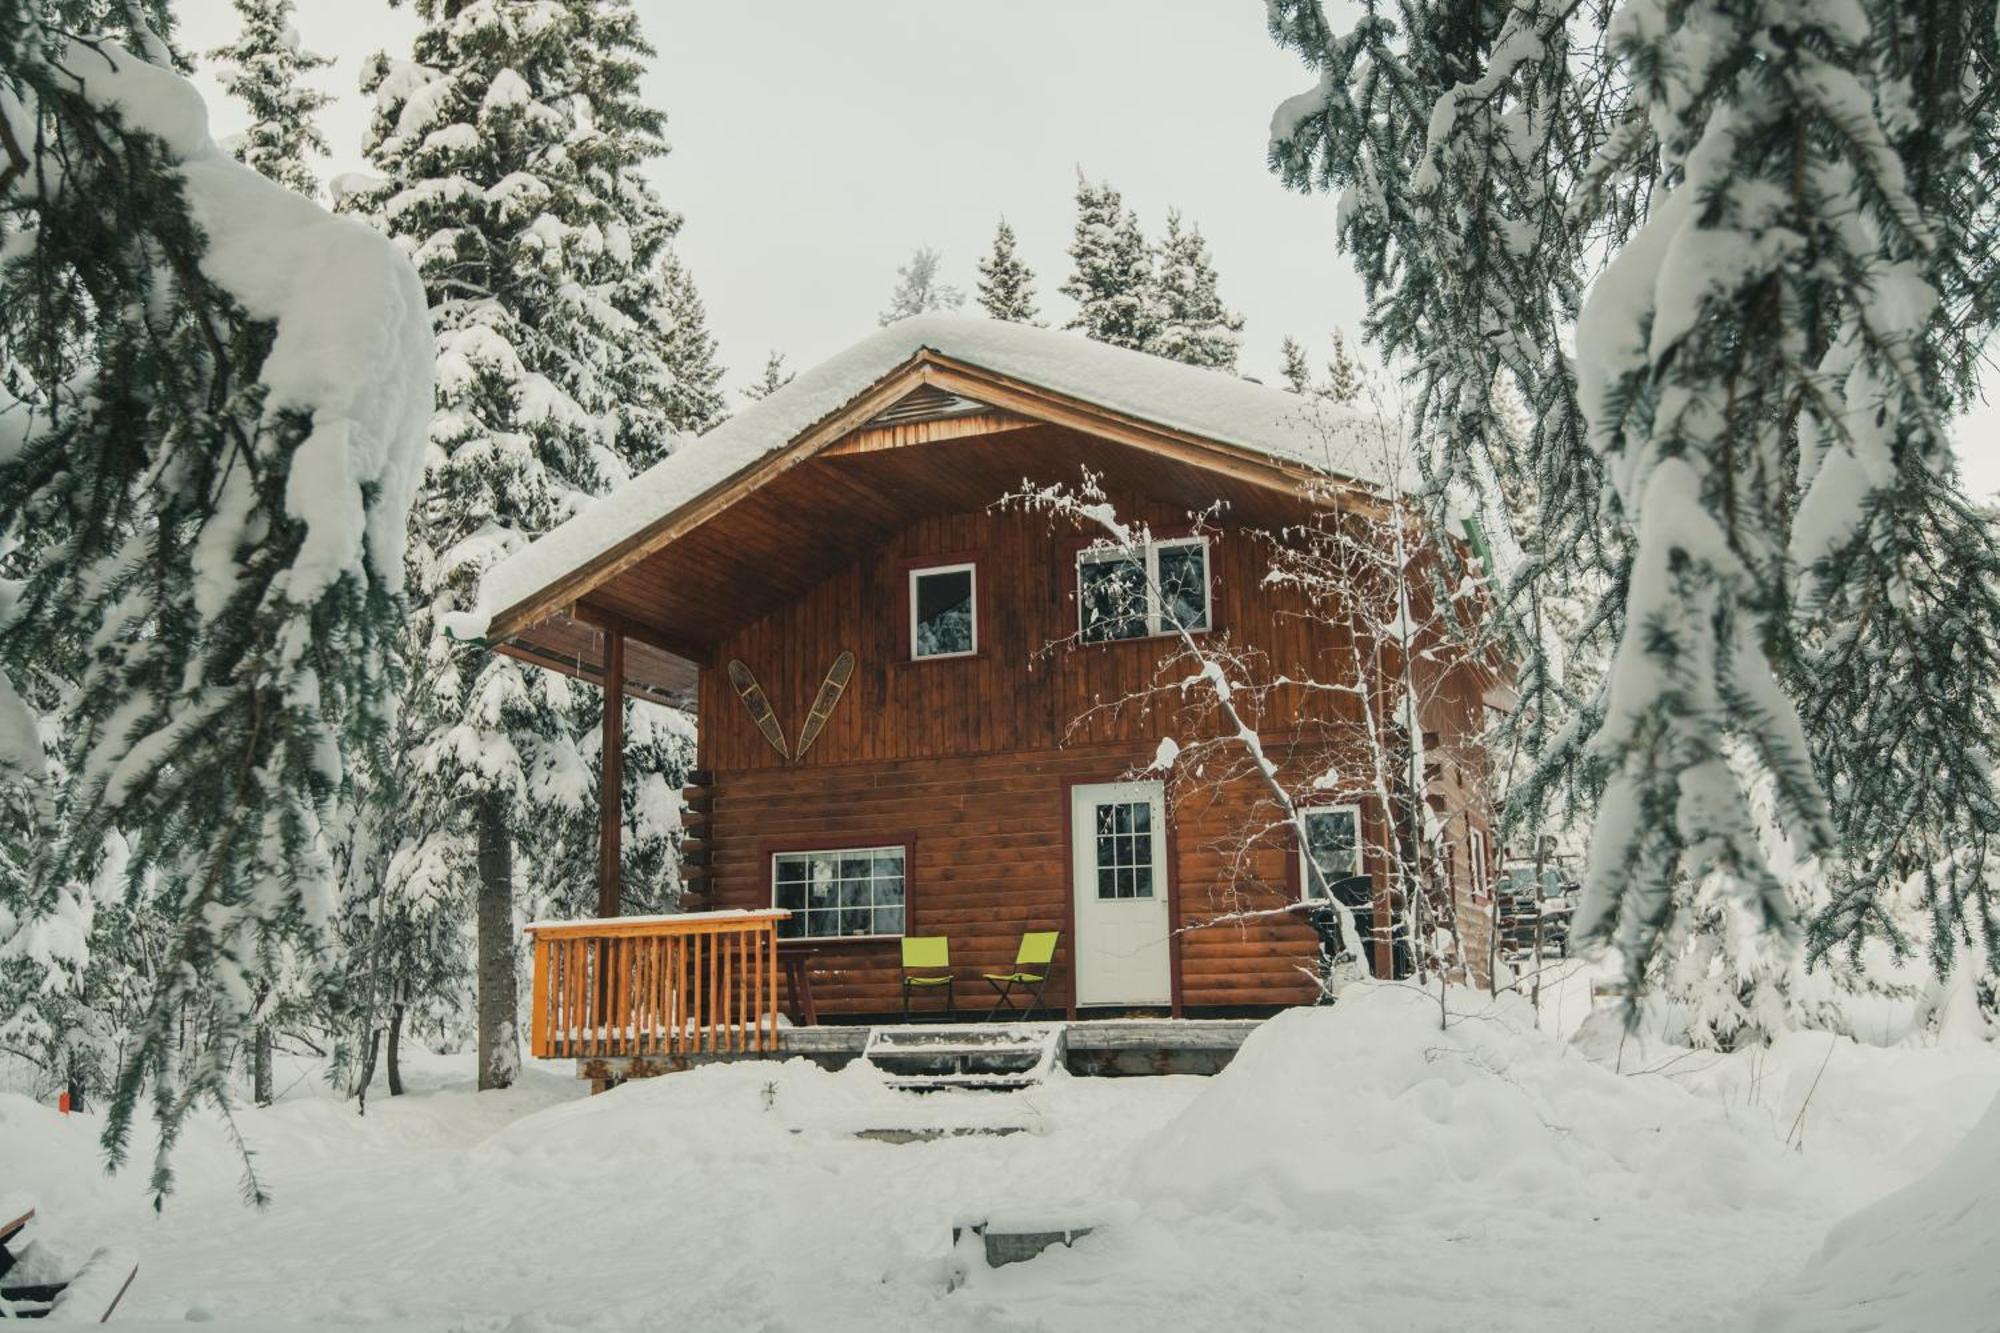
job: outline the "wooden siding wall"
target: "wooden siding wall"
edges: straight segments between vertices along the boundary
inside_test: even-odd
[[[700,765],[716,775],[710,882],[701,907],[768,907],[772,851],[907,844],[909,933],[949,936],[963,1000],[984,994],[979,972],[1007,970],[1022,931],[1054,928],[1066,932],[1049,1001],[1066,1006],[1071,995],[1067,784],[1114,780],[1151,759],[1160,736],[1189,734],[1180,707],[1161,698],[1073,725],[1093,708],[1145,688],[1169,645],[1162,639],[1048,647],[1075,632],[1075,537],[1038,515],[980,512],[926,517],[865,560],[832,572],[818,587],[719,644],[701,682]],[[1169,873],[1180,929],[1180,1000],[1187,1008],[1293,1004],[1311,999],[1316,938],[1301,917],[1216,922],[1215,918],[1282,907],[1295,892],[1295,854],[1276,841],[1243,854],[1230,845],[1261,795],[1255,784],[1240,781],[1173,804]],[[1251,534],[1225,532],[1210,542],[1214,620],[1236,642],[1261,649],[1271,670],[1344,679],[1351,675],[1352,649],[1260,587],[1268,563]],[[908,572],[913,563],[978,561],[979,655],[927,662],[907,661]],[[823,1014],[892,1012],[900,1006],[897,942],[860,940],[816,945],[815,998]],[[856,653],[856,674],[818,742],[801,763],[789,765],[764,741],[719,666],[740,657],[763,683],[785,734],[793,741],[829,664],[845,649]],[[1296,734],[1301,720],[1340,721],[1352,698],[1274,699],[1266,733]],[[1163,536],[1188,520],[1167,506],[1114,496],[1122,516],[1149,520]],[[1333,792],[1327,798],[1363,801],[1365,846],[1383,846],[1387,830],[1363,796]]]

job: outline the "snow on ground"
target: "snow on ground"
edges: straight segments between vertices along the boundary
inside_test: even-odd
[[[179,1161],[183,1189],[155,1220],[136,1175],[99,1175],[95,1117],[62,1118],[19,1097],[0,1097],[0,1193],[27,1192],[42,1207],[48,1240],[79,1250],[115,1241],[143,1263],[119,1324],[140,1329],[209,1318],[219,1328],[863,1330],[1068,1330],[1293,1327],[1361,1329],[1741,1329],[1785,1317],[1759,1299],[1788,1278],[1815,1310],[1843,1308],[1870,1289],[1801,1273],[1835,1223],[1943,1162],[2000,1091],[2000,1050],[1870,1046],[1804,1033],[1763,1052],[1726,1057],[1627,1047],[1618,1073],[1534,1026],[1526,1001],[1454,994],[1452,1027],[1438,1030],[1436,997],[1388,985],[1354,990],[1337,1008],[1291,1011],[1263,1027],[1219,1078],[1067,1078],[1022,1094],[893,1094],[862,1067],[830,1075],[802,1062],[705,1068],[589,1097],[557,1066],[534,1069],[503,1095],[468,1091],[469,1060],[433,1057],[417,1064],[408,1098],[375,1097],[365,1120],[306,1080],[243,1122],[277,1202],[261,1216],[237,1202],[234,1162],[214,1122],[191,1129]],[[969,1266],[950,1247],[954,1220],[1099,1226],[1077,1245],[1004,1270]],[[900,1144],[859,1139],[854,1129],[977,1123],[1021,1132]],[[1569,986],[1548,997],[1552,1026],[1581,1020]],[[1955,1327],[1942,1323],[1849,1325],[1815,1317],[1769,1327]],[[1993,1170],[1991,1145],[1963,1169]]]

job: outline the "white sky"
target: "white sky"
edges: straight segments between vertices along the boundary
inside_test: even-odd
[[[703,294],[732,389],[753,380],[772,347],[797,371],[872,331],[901,265],[920,244],[943,251],[946,279],[970,292],[997,218],[1005,213],[1038,277],[1044,317],[1058,324],[1073,307],[1054,290],[1067,275],[1076,170],[1111,180],[1156,237],[1171,205],[1200,225],[1214,252],[1224,298],[1247,317],[1242,372],[1275,383],[1282,336],[1295,334],[1322,360],[1332,328],[1358,331],[1363,293],[1350,265],[1334,251],[1332,199],[1290,194],[1264,168],[1264,147],[1271,108],[1313,80],[1268,39],[1261,5],[1207,0],[1013,0],[1005,5],[909,0],[636,0],[659,59],[645,89],[667,116],[672,153],[654,172],[666,200],[686,217],[679,248]],[[415,17],[381,0],[296,0],[304,44],[337,60],[321,81],[339,99],[321,119],[335,156],[322,174],[358,169],[367,105],[356,89],[363,60],[376,48],[407,57]],[[1963,423],[1959,451],[1976,494],[2000,489],[1999,413],[1986,408]],[[230,0],[177,0],[183,46],[198,53],[234,37]],[[203,75],[218,138],[239,129],[244,115]]]

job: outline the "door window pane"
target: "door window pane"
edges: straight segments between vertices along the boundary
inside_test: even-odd
[[[1100,803],[1095,808],[1098,896],[1102,899],[1150,898],[1154,895],[1153,874],[1153,849],[1150,801]]]
[[[919,658],[970,654],[976,650],[975,571],[969,566],[944,569],[915,571],[912,575],[912,655]]]

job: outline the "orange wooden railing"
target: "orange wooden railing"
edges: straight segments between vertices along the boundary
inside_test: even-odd
[[[536,1058],[646,1057],[772,1051],[776,1045],[778,997],[777,923],[790,915],[782,909],[538,923],[525,928],[535,943],[529,1045]]]

